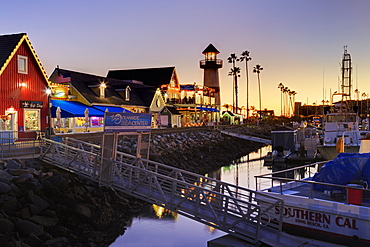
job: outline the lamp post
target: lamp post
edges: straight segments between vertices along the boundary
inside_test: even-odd
[[[48,99],[48,113],[47,120],[48,128],[45,134],[47,138],[50,138],[52,132],[51,129],[51,106],[52,108],[50,100],[52,92],[51,88],[47,88],[45,91],[46,94]]]
[[[261,104],[261,95],[260,78],[260,73],[263,69],[263,67],[259,64],[258,64],[254,67],[253,72],[253,73],[257,73],[258,80],[259,96],[259,103],[260,115],[259,119],[260,119],[262,115]],[[259,124],[259,121],[256,123]]]

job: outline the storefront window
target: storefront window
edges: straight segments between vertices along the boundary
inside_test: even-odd
[[[13,127],[15,119],[15,114],[7,113],[7,111],[5,115],[1,115],[0,126],[0,131],[5,130],[13,130]]]
[[[103,122],[104,118],[100,117],[91,117],[91,123],[92,127],[94,127],[103,126]]]
[[[24,112],[24,121],[25,131],[38,130],[40,130],[40,110],[36,109],[25,109]]]

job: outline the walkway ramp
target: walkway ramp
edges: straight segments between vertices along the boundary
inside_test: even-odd
[[[240,138],[246,140],[262,143],[266,144],[271,145],[271,140],[257,137],[246,135],[235,133],[227,131],[220,130],[221,133],[224,134],[235,137]]]
[[[128,154],[117,152],[115,160],[102,160],[100,146],[70,138],[66,138],[60,142],[47,139],[43,139],[40,158],[43,161],[97,182],[104,186],[109,186],[117,190],[173,211],[202,223],[213,227],[257,245],[262,242],[269,243],[274,243],[274,246],[301,246],[297,243],[305,243],[282,232],[282,214],[278,215],[279,221],[270,221],[266,216],[277,207],[283,207],[283,200],[273,196],[267,195],[218,180],[193,173],[152,161],[138,158]],[[256,199],[256,194],[260,194],[257,199],[264,201],[265,206],[261,206]]]

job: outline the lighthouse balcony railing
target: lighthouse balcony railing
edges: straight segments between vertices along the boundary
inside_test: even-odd
[[[200,67],[202,68],[211,66],[212,67],[214,66],[219,67],[221,68],[223,64],[223,61],[221,59],[211,60],[207,60],[203,59],[205,60],[200,60]]]

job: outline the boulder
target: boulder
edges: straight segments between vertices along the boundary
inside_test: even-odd
[[[11,179],[12,181],[13,176],[8,173],[8,172],[1,170],[0,171],[0,182],[9,183],[10,183]]]
[[[11,187],[7,184],[3,182],[0,182],[0,194],[3,194],[8,192],[11,191]]]
[[[68,246],[69,244],[68,239],[64,237],[57,237],[57,238],[45,241],[43,245],[44,246],[57,247],[61,247]]]
[[[84,216],[91,219],[92,215],[91,209],[87,206],[83,204],[76,204],[74,208],[74,212],[80,215]]]
[[[18,168],[20,169],[8,169],[7,171],[10,175],[17,176],[21,175],[22,174],[29,174],[30,176],[30,171],[27,169],[22,169]]]
[[[52,227],[57,225],[58,221],[59,221],[58,218],[43,216],[39,215],[35,215],[30,218],[38,224],[44,226]]]
[[[14,224],[8,219],[0,219],[0,234],[6,234],[12,232],[14,229]]]
[[[21,164],[16,161],[12,159],[13,160],[9,160],[7,163],[6,168],[9,169],[19,169],[21,168]]]
[[[38,214],[50,206],[50,204],[45,200],[39,196],[35,194],[34,193],[33,191],[29,191],[26,197],[26,199],[30,204],[29,203],[29,208],[31,215],[36,215]]]
[[[44,231],[42,227],[34,223],[27,220],[25,220],[19,219],[15,224],[15,225],[20,232],[26,236],[40,236],[44,234]]]

